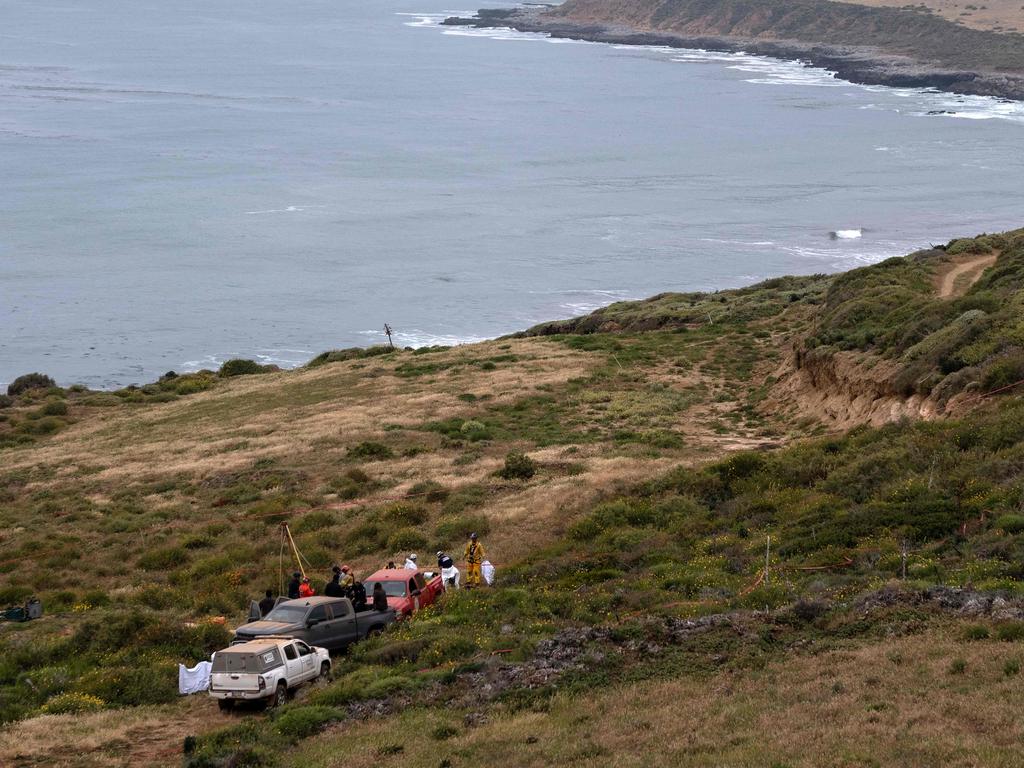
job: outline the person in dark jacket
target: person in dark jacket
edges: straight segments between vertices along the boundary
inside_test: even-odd
[[[344,591],[340,581],[342,574],[341,570],[336,564],[333,568],[333,578],[326,586],[324,590],[324,595],[334,597],[340,597],[344,595]]]
[[[292,580],[288,583],[288,599],[298,599],[301,583],[301,574],[298,572],[294,572]]]
[[[352,595],[351,599],[356,612],[366,610],[367,604],[367,596],[365,588],[361,581],[355,581],[351,589]]]
[[[374,585],[373,594],[373,608],[378,611],[386,611],[388,608],[387,597],[382,584],[379,582]]]
[[[274,608],[276,601],[273,595],[272,590],[268,589],[265,593],[265,597],[259,601],[259,606],[261,617],[264,617]]]

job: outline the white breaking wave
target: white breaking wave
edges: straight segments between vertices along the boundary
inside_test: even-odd
[[[837,239],[854,239],[861,238],[863,233],[863,229],[844,229],[842,230],[836,230],[831,233],[832,236]]]
[[[698,49],[684,49],[665,46],[612,44],[614,50],[641,51],[664,55],[671,61],[679,63],[709,63],[726,64],[728,69],[757,76],[744,79],[748,83],[760,85],[855,88],[891,95],[909,101],[905,110],[899,103],[861,105],[856,108],[885,110],[925,117],[944,117],[977,120],[999,119],[1024,124],[1024,104],[986,96],[962,96],[925,88],[901,88],[885,86],[855,84],[838,78],[835,72],[799,61],[779,59],[740,52],[717,52]],[[480,37],[501,40],[542,40],[552,43],[583,43],[605,45],[588,41],[549,37],[548,33],[520,32],[507,27],[485,28],[463,27],[442,27],[445,36]],[[416,21],[406,22],[407,26],[440,27],[443,20],[451,15],[469,16],[472,12],[454,12],[442,14],[419,13],[398,15],[415,17]]]
[[[246,211],[245,215],[251,215],[270,214],[281,213],[300,212],[308,210],[327,207],[323,205],[301,206],[290,205],[283,209],[274,209],[255,211]]]
[[[699,242],[705,242],[722,244],[739,245],[749,247],[768,247],[776,245],[773,241],[749,241],[715,238],[700,238]]]
[[[457,346],[482,342],[492,337],[465,335],[438,334],[414,328],[407,330],[394,330],[393,335],[395,346],[418,348],[430,346]],[[382,331],[376,330],[359,331],[360,335],[374,338],[376,343],[387,343],[387,337]]]

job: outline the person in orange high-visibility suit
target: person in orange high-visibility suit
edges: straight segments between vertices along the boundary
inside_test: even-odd
[[[476,533],[472,533],[469,540],[466,545],[464,553],[467,566],[467,572],[466,585],[469,587],[479,586],[482,582],[481,575],[481,565],[485,558],[485,551],[483,545],[478,541],[478,537]]]
[[[315,596],[315,591],[310,584],[310,580],[307,577],[302,579],[299,590],[299,598],[305,598]]]

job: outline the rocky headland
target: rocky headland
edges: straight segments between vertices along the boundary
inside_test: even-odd
[[[559,6],[534,5],[511,9],[480,10],[473,18],[447,18],[443,24],[481,27],[505,27],[520,31],[545,33],[554,37],[616,44],[647,45],[746,53],[800,61],[834,72],[839,78],[860,84],[930,88],[958,94],[990,96],[1015,100],[1024,100],[1024,35],[999,33],[966,28],[916,7],[880,8],[821,0],[639,0],[630,3],[612,0],[571,0]]]

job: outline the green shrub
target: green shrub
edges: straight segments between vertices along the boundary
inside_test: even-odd
[[[363,459],[372,461],[377,460],[384,460],[394,458],[394,451],[388,446],[378,442],[368,441],[364,441],[348,449],[347,456],[351,459]]]
[[[8,396],[16,396],[32,390],[54,388],[56,385],[52,378],[46,375],[37,372],[23,375],[16,378],[8,385],[7,392]]]
[[[165,610],[173,607],[176,603],[177,596],[174,590],[166,586],[152,584],[146,586],[134,593],[131,597],[132,602],[156,610]]]
[[[312,698],[316,704],[327,706],[343,706],[355,701],[386,698],[399,693],[411,693],[422,685],[424,681],[407,677],[393,669],[377,666],[364,666],[339,678],[324,689],[315,693]]]
[[[476,484],[470,484],[453,490],[442,506],[442,513],[448,515],[455,515],[463,512],[467,509],[480,506],[486,501],[488,493],[486,487]]]
[[[984,369],[981,386],[984,391],[993,391],[1006,387],[1024,380],[1024,350],[1015,349],[996,360]]]
[[[335,362],[341,362],[350,360],[370,358],[393,353],[398,351],[389,346],[378,345],[365,348],[350,348],[323,352],[309,361],[306,366],[311,368]]]
[[[345,719],[346,713],[342,710],[335,707],[313,705],[311,706],[293,706],[289,707],[273,720],[273,727],[276,732],[293,743],[314,735],[331,723]]]
[[[463,422],[459,430],[462,437],[473,442],[490,439],[491,434],[487,426],[480,421],[472,420],[468,420]]]
[[[434,481],[428,480],[415,483],[409,490],[406,495],[411,498],[418,498],[422,497],[427,503],[437,503],[445,501],[451,493],[448,488]]]
[[[949,674],[954,675],[962,675],[966,673],[967,665],[966,661],[962,658],[957,658],[951,661],[949,669]]]
[[[66,403],[60,400],[49,400],[42,408],[40,413],[44,416],[63,416],[68,414],[68,408]]]
[[[139,568],[149,571],[175,569],[188,562],[189,554],[182,546],[170,546],[151,550],[145,553],[138,559],[137,564]]]
[[[277,366],[264,366],[250,359],[232,359],[223,363],[220,367],[218,374],[221,377],[230,377],[242,375],[262,374],[277,370]]]
[[[388,538],[387,543],[388,550],[395,551],[414,550],[421,549],[427,545],[427,539],[416,528],[404,528],[397,531]]]
[[[995,634],[997,639],[1007,642],[1016,642],[1024,640],[1024,622],[1013,621],[999,624],[996,628]]]
[[[440,724],[431,731],[431,737],[436,740],[441,741],[449,739],[458,735],[460,732],[458,728],[449,724]]]
[[[51,698],[41,707],[41,711],[46,714],[76,714],[99,711],[105,707],[106,703],[101,699],[93,695],[73,692],[60,694]]]
[[[490,530],[490,523],[488,518],[482,515],[461,515],[443,519],[436,527],[435,534],[438,539],[443,542],[460,541],[468,538],[471,533],[475,532],[480,536],[485,536]]]
[[[499,470],[497,474],[504,479],[518,479],[527,480],[533,477],[536,473],[537,469],[537,465],[535,461],[525,454],[517,452],[510,452],[506,457],[504,467]]]
[[[385,507],[382,513],[382,517],[387,521],[408,527],[419,525],[427,521],[429,516],[426,508],[421,505],[405,502],[399,502]]]
[[[0,394],[0,409],[8,408],[14,405],[15,401],[13,397],[4,394]]]
[[[51,416],[44,416],[44,417],[24,422],[19,425],[19,430],[27,434],[40,435],[47,435],[55,433],[65,426],[64,422],[58,418]]]
[[[997,518],[994,523],[995,528],[1002,530],[1008,533],[1015,534],[1024,532],[1024,515],[1018,514],[1004,514]]]
[[[968,641],[978,641],[988,639],[990,635],[989,629],[983,625],[970,625],[963,630],[963,638]]]
[[[174,390],[176,394],[184,396],[198,393],[209,389],[212,385],[211,381],[197,377],[191,377],[189,378],[181,378],[175,383]]]
[[[110,705],[121,706],[133,706],[168,703],[177,699],[177,665],[136,658],[130,666],[105,666],[88,672],[79,679],[75,686],[75,692],[95,696]]]
[[[319,530],[330,526],[336,522],[338,518],[336,514],[325,510],[320,510],[307,513],[300,518],[292,527],[293,533],[304,533]]]

